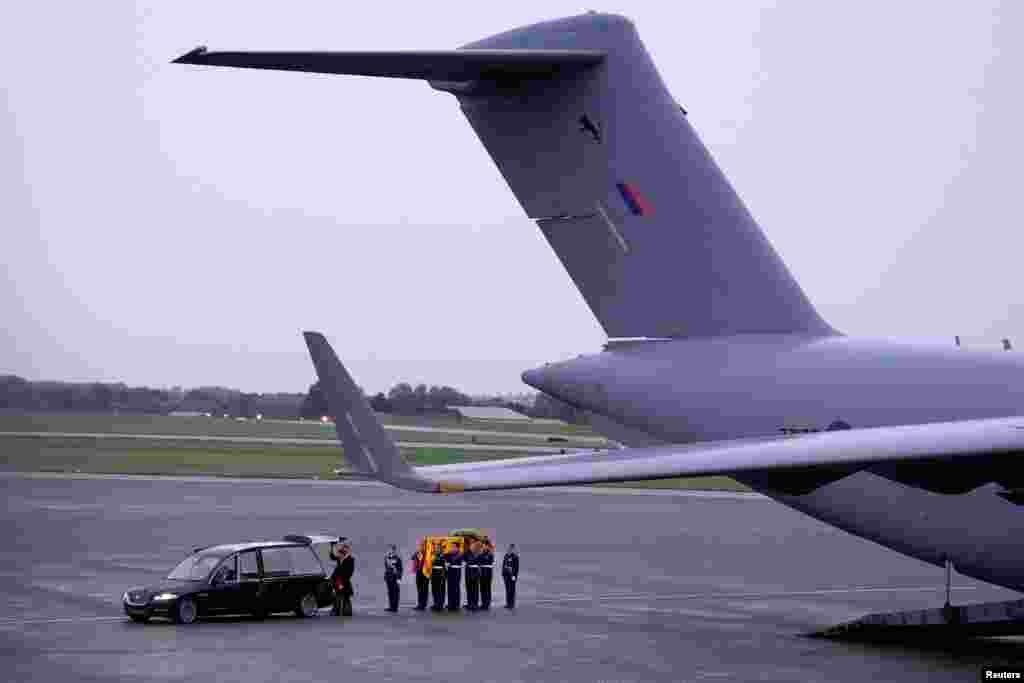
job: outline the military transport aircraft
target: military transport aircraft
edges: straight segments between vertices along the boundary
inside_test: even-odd
[[[176,60],[181,63],[424,79],[435,89],[452,94],[527,213],[534,219],[610,338],[602,351],[524,372],[525,383],[593,414],[596,429],[627,446],[622,449],[415,468],[402,459],[323,336],[306,332],[306,340],[349,462],[356,470],[398,487],[434,493],[726,474],[797,510],[916,558],[1012,589],[1024,590],[1024,459],[1024,362],[1017,353],[920,346],[848,337],[833,329],[816,311],[694,132],[684,111],[667,90],[630,20],[620,16],[591,13],[511,30],[455,50],[430,52],[211,52],[201,47]]]

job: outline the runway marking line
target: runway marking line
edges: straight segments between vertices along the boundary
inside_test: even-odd
[[[41,624],[74,623],[87,623],[109,621],[128,621],[128,616],[80,616],[78,617],[62,617],[27,619],[4,619],[0,620],[0,627],[11,626]]]
[[[746,599],[751,600],[822,595],[888,592],[942,592],[943,586],[919,586],[915,587],[854,587],[800,591],[759,593],[700,593],[678,594],[604,594],[592,596],[573,595],[540,597],[529,600],[524,604],[543,606],[580,602],[630,600],[711,600]],[[16,619],[7,618],[0,620],[0,627],[68,623],[85,623],[127,621],[128,617],[124,615],[112,616],[88,616]],[[964,591],[977,590],[975,586],[952,587],[954,591]]]
[[[607,594],[588,596],[583,595],[540,597],[530,600],[531,604],[554,604],[572,602],[629,600],[713,600],[746,599],[750,600],[823,595],[886,592],[941,592],[944,587],[940,585],[934,586],[902,587],[855,587],[801,591],[754,593],[709,593],[663,594],[640,593],[632,594]],[[977,590],[975,586],[964,586],[952,588],[955,591]]]
[[[290,477],[250,477],[199,475],[158,475],[2,470],[0,478],[15,479],[44,479],[135,481],[156,481],[221,484],[327,486],[387,488],[391,485],[379,481],[358,478],[350,475],[337,479],[300,478]],[[766,496],[753,492],[738,492],[692,489],[652,489],[581,485],[526,488],[525,489],[467,493],[459,498],[467,501],[480,502],[486,497],[504,498],[524,494],[570,493],[603,495],[700,498],[757,501],[772,501]]]

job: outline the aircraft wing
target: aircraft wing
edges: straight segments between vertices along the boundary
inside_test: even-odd
[[[210,51],[200,46],[176,59],[172,63],[323,73],[419,79],[438,82],[462,82],[505,77],[526,78],[546,78],[585,69],[604,61],[605,53],[599,50],[569,49],[560,50],[546,49],[468,49],[436,51],[299,52],[234,51]]]
[[[533,487],[712,475],[773,474],[780,480],[787,472],[800,477],[820,469],[850,473],[863,468],[887,475],[916,464],[940,468],[979,463],[997,479],[1000,472],[1018,470],[1016,459],[1024,450],[1024,416],[839,431],[797,435],[612,450],[579,451],[562,455],[546,455],[413,468],[400,455],[324,337],[320,333],[308,332],[304,335],[347,458],[354,470],[402,488],[436,493]]]

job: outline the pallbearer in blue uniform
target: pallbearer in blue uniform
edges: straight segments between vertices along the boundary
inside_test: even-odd
[[[519,557],[517,553],[515,544],[510,544],[506,553],[503,558],[502,567],[502,575],[505,587],[506,601],[505,607],[509,609],[514,608],[515,604],[516,588],[517,580],[519,569]]]
[[[491,547],[485,544],[478,558],[479,567],[480,603],[481,610],[490,610],[492,595],[492,586],[494,563],[494,556]]]
[[[458,611],[461,607],[461,597],[460,584],[462,576],[463,562],[463,555],[459,550],[458,546],[453,543],[448,546],[445,556],[447,578],[448,606],[448,611]]]
[[[423,571],[426,560],[422,549],[418,549],[411,557],[412,569],[415,575],[415,579],[417,590],[417,604],[415,609],[419,611],[424,611],[427,607],[429,587],[429,578],[425,575]]]
[[[445,597],[445,584],[446,580],[445,571],[445,558],[440,547],[437,547],[432,558],[431,577],[431,587],[433,602],[431,609],[434,611],[440,611],[444,609]]]
[[[391,545],[384,561],[385,569],[385,582],[387,587],[389,608],[388,606],[388,611],[397,612],[400,596],[400,581],[403,570],[403,566],[395,545]]]
[[[467,598],[467,608],[471,611],[476,611],[479,607],[479,554],[481,549],[479,541],[473,541],[470,545],[465,557],[466,584]]]

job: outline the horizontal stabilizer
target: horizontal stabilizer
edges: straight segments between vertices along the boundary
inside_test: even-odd
[[[419,79],[456,82],[509,78],[548,78],[582,70],[600,63],[605,57],[604,51],[575,49],[473,49],[434,51],[309,52],[210,51],[200,46],[176,59],[173,63],[321,73]]]
[[[773,473],[783,478],[788,472],[798,477],[815,467],[846,467],[852,470],[938,460],[974,468],[997,461],[1001,466],[1012,466],[1024,451],[1024,417],[1015,417],[836,431],[794,436],[775,436],[691,444],[590,451],[413,468],[403,459],[325,338],[318,333],[306,332],[306,340],[348,461],[357,471],[401,488],[439,493],[715,475]]]

